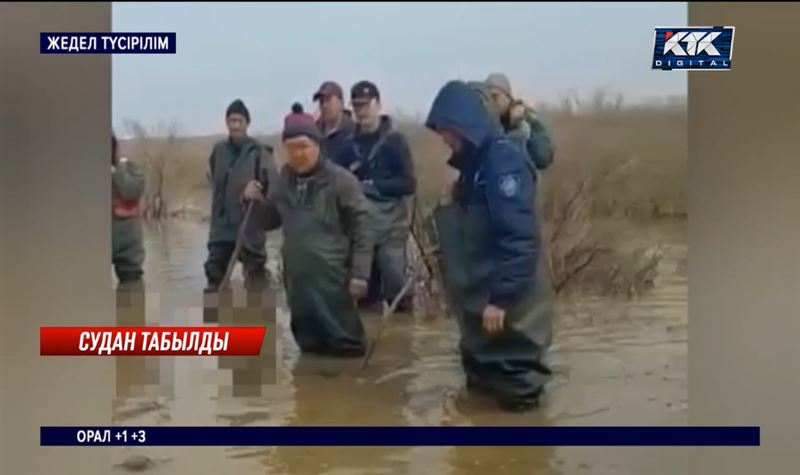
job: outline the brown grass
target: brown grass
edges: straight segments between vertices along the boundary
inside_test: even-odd
[[[652,282],[659,257],[657,242],[645,243],[632,247],[621,238],[635,228],[637,221],[669,217],[683,219],[687,214],[685,191],[687,156],[686,106],[679,104],[631,108],[623,108],[617,98],[610,102],[600,100],[576,112],[574,106],[554,108],[545,111],[556,145],[555,164],[542,176],[539,208],[544,221],[543,230],[554,289],[563,295],[578,291],[635,295],[646,289]],[[156,192],[162,193],[166,216],[202,218],[208,214],[210,192],[204,173],[212,144],[223,136],[180,137],[174,124],[160,127],[162,137],[153,137],[132,121],[126,128],[136,133],[132,140],[121,141],[121,153],[145,164],[150,180],[163,185]],[[455,173],[446,165],[447,149],[438,138],[416,123],[405,121],[398,125],[412,146],[418,179],[418,216],[425,216],[436,202],[443,188],[455,178]],[[259,138],[279,149],[276,136]]]

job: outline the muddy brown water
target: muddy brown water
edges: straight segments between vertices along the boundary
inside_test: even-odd
[[[662,242],[666,247],[654,290],[632,302],[590,297],[560,304],[551,361],[555,374],[542,409],[530,414],[509,414],[499,411],[492,400],[466,394],[459,362],[455,322],[447,317],[400,316],[391,322],[368,368],[359,373],[360,361],[301,357],[288,329],[289,315],[279,292],[277,313],[279,350],[276,384],[262,386],[234,376],[217,358],[117,358],[117,399],[113,401],[116,425],[402,425],[687,425],[687,287],[685,263],[687,252],[685,222],[669,222],[637,229],[635,238]],[[116,449],[114,473],[191,474],[438,474],[446,475],[509,474],[684,474],[687,457],[683,449],[644,448],[416,447],[126,447]],[[146,236],[146,323],[150,325],[202,325],[201,294],[207,225],[190,222],[172,222],[159,226],[148,226]],[[377,330],[377,315],[363,316],[370,336]],[[237,385],[258,389],[249,396],[237,396]],[[276,238],[269,248],[272,258],[278,255]],[[233,285],[241,284],[238,268]],[[277,262],[271,258],[269,266],[275,272]]]

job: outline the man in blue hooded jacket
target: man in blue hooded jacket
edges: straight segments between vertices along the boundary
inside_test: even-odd
[[[551,373],[544,360],[551,341],[552,298],[541,250],[540,237],[534,203],[535,185],[524,153],[490,116],[476,91],[465,82],[451,81],[438,92],[425,125],[438,133],[453,151],[449,164],[459,171],[460,175],[453,189],[452,203],[436,208],[434,213],[451,301],[457,313],[461,335],[460,350],[468,388],[487,391],[495,396],[502,407],[509,410],[522,410],[535,408]]]

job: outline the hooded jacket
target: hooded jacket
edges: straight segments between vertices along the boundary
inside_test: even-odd
[[[528,162],[535,179],[537,173],[546,169],[553,163],[555,149],[549,127],[536,112],[526,107],[525,114],[522,120],[514,127],[492,113],[491,99],[488,85],[482,81],[471,81],[466,83],[476,91],[485,108],[490,111],[490,115],[503,129],[523,150],[527,154]]]
[[[425,125],[433,130],[450,129],[462,137],[463,147],[450,159],[449,164],[461,172],[454,191],[454,201],[464,207],[483,207],[489,220],[491,243],[488,252],[491,262],[489,285],[489,302],[504,309],[514,304],[532,286],[539,255],[540,242],[533,202],[535,182],[526,163],[527,157],[518,145],[506,135],[498,123],[492,119],[476,91],[465,82],[451,81],[440,90],[434,101]]]

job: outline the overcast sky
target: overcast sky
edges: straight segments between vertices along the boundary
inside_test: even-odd
[[[177,32],[177,55],[117,55],[113,57],[113,123],[120,130],[124,118],[135,119],[152,128],[160,121],[178,120],[183,134],[204,134],[224,132],[224,110],[232,99],[242,98],[251,110],[253,133],[277,131],[292,102],[299,101],[311,110],[311,95],[322,80],[335,79],[346,88],[359,79],[372,79],[382,92],[384,109],[424,115],[439,87],[452,78],[483,79],[489,72],[507,72],[517,95],[555,102],[561,93],[573,88],[587,95],[599,87],[618,93],[633,102],[652,97],[687,93],[687,72],[650,71],[655,26],[681,26],[687,24],[687,3],[549,3],[488,4],[478,3],[356,4],[148,3],[113,3],[113,30],[121,32]]]

